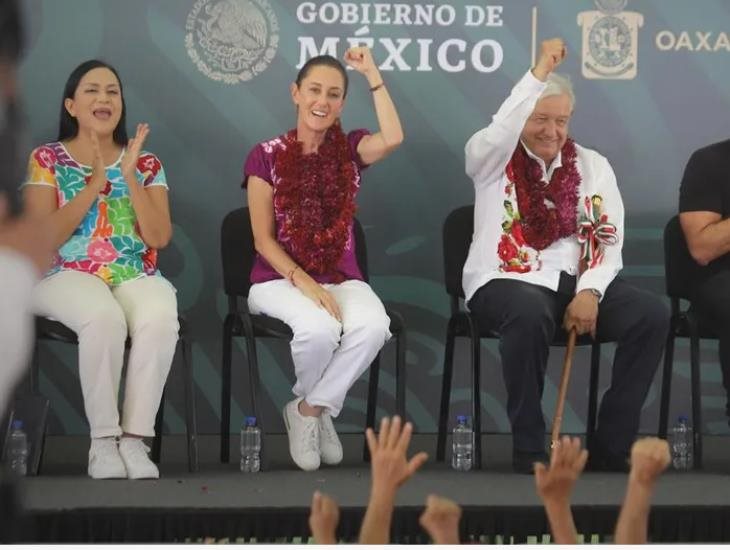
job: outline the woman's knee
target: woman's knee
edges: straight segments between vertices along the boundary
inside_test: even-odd
[[[359,338],[381,346],[391,337],[390,328],[390,319],[383,308],[382,312],[376,308],[375,310],[359,315],[345,322],[343,329],[345,335],[358,335]]]
[[[322,315],[301,317],[292,320],[290,326],[293,332],[293,342],[314,346],[335,349],[339,344],[342,333],[342,324],[326,312]]]

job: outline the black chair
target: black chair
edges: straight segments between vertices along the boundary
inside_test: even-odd
[[[191,346],[186,323],[184,318],[178,317],[180,328],[177,346],[181,353],[182,359],[185,397],[185,407],[188,467],[190,472],[198,472],[198,455],[194,384],[193,374],[191,362],[192,357]],[[77,334],[67,326],[60,322],[36,315],[35,321],[36,339],[30,374],[30,388],[32,393],[39,393],[39,379],[40,369],[38,349],[39,340],[55,341],[74,345],[78,345]],[[159,407],[155,423],[155,437],[153,441],[151,454],[152,460],[156,463],[160,462],[165,397],[164,392]],[[128,338],[125,344],[127,348],[132,344]]]
[[[480,338],[500,338],[497,332],[480,328],[475,316],[460,307],[460,301],[465,298],[462,286],[462,275],[472,238],[474,227],[474,205],[468,205],[456,209],[447,216],[443,226],[443,253],[445,285],[450,298],[451,314],[447,327],[437,445],[437,461],[444,461],[446,447],[447,423],[449,414],[454,351],[456,337],[470,338],[470,350],[473,428],[476,442],[473,456],[475,468],[481,468]],[[597,399],[600,363],[600,343],[593,341],[588,334],[578,338],[577,345],[592,345],[586,446],[590,447],[596,424]],[[565,346],[567,342],[567,334],[562,329],[555,335],[554,346]]]
[[[221,251],[225,292],[228,298],[228,310],[223,327],[223,337],[221,403],[221,439],[220,458],[223,463],[229,462],[232,346],[233,337],[242,337],[246,339],[251,406],[264,435],[265,431],[261,407],[258,405],[257,396],[261,394],[256,346],[256,338],[276,338],[290,341],[293,335],[290,327],[278,319],[263,315],[254,315],[249,312],[247,298],[251,284],[250,275],[256,255],[248,207],[244,207],[229,212],[224,219],[221,227]],[[405,419],[405,399],[406,377],[405,364],[406,334],[403,319],[398,313],[386,308],[390,321],[390,331],[396,340],[396,412]],[[366,427],[374,427],[379,374],[379,354],[370,366],[366,419]],[[368,279],[367,251],[364,232],[359,221],[355,218],[354,228],[357,263],[367,283]],[[363,454],[365,461],[370,458],[365,444]],[[262,445],[262,464],[264,464],[265,445]]]
[[[712,323],[702,316],[691,304],[684,310],[681,305],[681,300],[690,301],[693,284],[702,274],[703,268],[696,263],[690,254],[678,216],[674,216],[667,224],[664,231],[664,249],[666,290],[671,302],[671,316],[670,327],[665,350],[660,404],[659,437],[666,438],[668,426],[668,414],[670,401],[675,338],[681,337],[690,339],[691,391],[692,426],[694,426],[693,439],[694,469],[701,469],[703,460],[702,437],[702,420],[700,382],[700,351],[699,342],[700,338],[718,339],[718,335],[712,329]]]

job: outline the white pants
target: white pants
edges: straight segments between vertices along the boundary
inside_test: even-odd
[[[34,308],[37,314],[62,322],[77,333],[79,342],[79,373],[86,414],[89,423],[92,438],[119,436],[122,432],[144,436],[154,436],[154,423],[165,383],[174,355],[179,329],[175,288],[166,280],[158,276],[147,276],[112,287],[94,275],[76,271],[62,271],[42,280],[35,289]],[[125,340],[129,334],[131,341],[126,375],[121,427],[119,421],[118,394],[124,356]]]
[[[0,327],[0,417],[4,414],[14,388],[25,372],[27,366],[33,339],[33,319],[31,309],[33,287],[38,278],[35,267],[26,257],[8,248],[0,248]]]
[[[325,407],[334,418],[339,414],[348,390],[369,366],[379,351],[391,336],[389,329],[390,322],[382,303],[366,282],[351,280],[338,284],[324,284],[323,287],[332,293],[338,303],[343,321],[341,323],[307,297],[287,280],[281,279],[252,285],[248,297],[250,312],[263,314],[280,319],[292,328],[291,351],[297,379],[292,391],[299,397],[304,397],[309,405]]]

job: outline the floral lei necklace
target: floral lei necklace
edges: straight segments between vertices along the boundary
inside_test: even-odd
[[[315,153],[305,155],[302,151],[302,143],[297,140],[297,129],[290,130],[284,137],[286,148],[277,155],[275,168],[280,180],[276,188],[274,199],[276,207],[284,216],[280,232],[283,247],[305,271],[311,274],[331,274],[338,283],[343,276],[335,271],[348,241],[355,211],[354,197],[356,189],[356,175],[347,140],[338,121],[327,132],[324,141]]]
[[[541,168],[537,161],[530,157],[522,144],[518,145],[512,157],[507,170],[508,177],[514,182],[515,186],[523,236],[527,244],[537,250],[545,249],[558,239],[574,235],[577,230],[577,210],[579,190],[581,179],[576,166],[577,151],[573,140],[568,139],[561,150],[562,166],[554,169],[550,182],[545,185]]]

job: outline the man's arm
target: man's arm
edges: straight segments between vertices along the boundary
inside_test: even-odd
[[[395,497],[398,488],[414,474],[427,459],[427,454],[422,452],[407,460],[406,455],[412,432],[412,424],[408,421],[401,431],[401,419],[396,415],[392,421],[385,417],[381,422],[380,433],[377,439],[371,427],[366,430],[367,441],[371,456],[371,470],[372,474],[370,498],[361,529],[359,540],[359,544],[385,544],[389,542],[390,529]]]
[[[576,287],[576,295],[566,309],[563,324],[564,328],[568,331],[572,328],[576,328],[578,334],[588,333],[595,337],[598,313],[598,303],[608,287],[623,267],[622,258],[622,249],[624,241],[624,208],[614,172],[607,159],[597,154],[597,159],[590,167],[590,176],[598,179],[597,185],[588,187],[600,198],[599,216],[606,215],[606,222],[615,226],[616,243],[610,244],[600,244],[603,256],[600,263],[594,267],[586,269],[579,277]],[[584,212],[585,207],[583,203],[585,196],[579,196],[579,211]],[[594,294],[592,290],[597,291],[600,297]]]
[[[687,163],[680,186],[679,209],[679,217],[690,254],[698,264],[704,266],[730,251],[730,219],[723,219],[723,209],[721,191],[725,184],[727,176],[727,152],[725,144],[715,144],[703,148],[693,153]]]
[[[625,499],[617,522],[614,540],[615,544],[642,544],[647,542],[648,519],[651,501],[657,479],[670,463],[669,449],[667,441],[659,438],[645,438],[634,442],[631,453],[631,466]]]
[[[540,59],[534,69],[528,72],[513,88],[510,95],[500,107],[489,126],[475,133],[468,141],[465,147],[466,172],[474,181],[476,185],[482,185],[494,180],[505,168],[518,142],[525,123],[532,112],[539,97],[545,87],[545,81],[550,73],[561,63],[565,55],[565,46],[561,39],[553,39],[542,42]]]
[[[720,213],[707,211],[681,212],[679,218],[687,243],[689,251],[695,261],[703,266],[724,255],[730,251],[730,218],[723,220]]]

